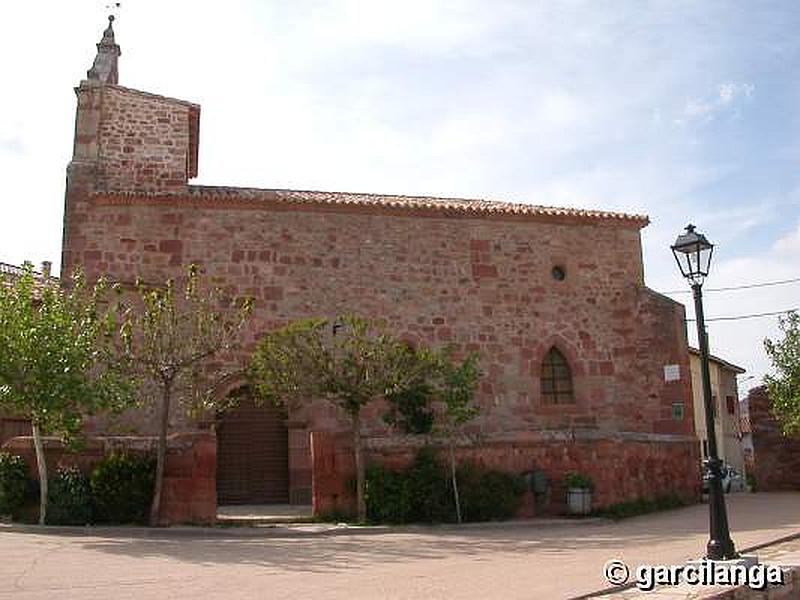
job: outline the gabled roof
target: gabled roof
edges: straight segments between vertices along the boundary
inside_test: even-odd
[[[605,211],[526,204],[494,200],[398,195],[300,190],[225,187],[189,185],[185,193],[155,194],[127,193],[98,193],[94,196],[103,204],[163,203],[168,201],[211,206],[263,206],[272,208],[313,207],[337,209],[374,209],[402,213],[409,212],[428,213],[433,216],[496,217],[577,222],[608,222],[633,227],[642,228],[650,222],[647,216]]]
[[[737,374],[742,374],[747,371],[743,368],[713,355],[709,355],[710,360],[727,369]],[[694,355],[698,357],[700,356],[700,352],[697,348],[689,347],[689,352]]]

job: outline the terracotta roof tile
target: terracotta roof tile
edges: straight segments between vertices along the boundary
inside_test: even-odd
[[[558,220],[581,221],[610,221],[644,228],[649,222],[648,216],[616,212],[515,203],[494,200],[358,193],[277,189],[270,189],[189,185],[186,192],[165,194],[99,193],[95,195],[109,201],[124,202],[128,199],[153,197],[163,201],[167,197],[202,201],[259,203],[283,204],[290,206],[366,207],[433,212],[448,216],[473,216],[537,217]]]

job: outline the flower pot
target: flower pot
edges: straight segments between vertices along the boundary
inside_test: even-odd
[[[569,513],[576,515],[588,515],[591,511],[591,498],[592,494],[591,490],[583,488],[569,488],[567,492],[567,504]]]

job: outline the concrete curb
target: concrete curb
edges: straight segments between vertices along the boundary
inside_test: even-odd
[[[428,525],[378,526],[323,523],[281,523],[250,526],[245,525],[148,527],[140,526],[46,526],[8,523],[0,524],[0,534],[8,533],[119,538],[145,538],[160,539],[173,537],[218,538],[270,538],[332,536],[352,536],[413,533],[444,533],[453,534],[492,529],[552,528],[579,524],[594,526],[613,522],[603,518],[567,519],[548,519],[532,519],[459,524]]]

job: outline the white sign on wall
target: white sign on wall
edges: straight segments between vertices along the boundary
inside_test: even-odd
[[[680,379],[680,366],[676,364],[669,365],[664,365],[664,378],[665,382],[676,381]]]

